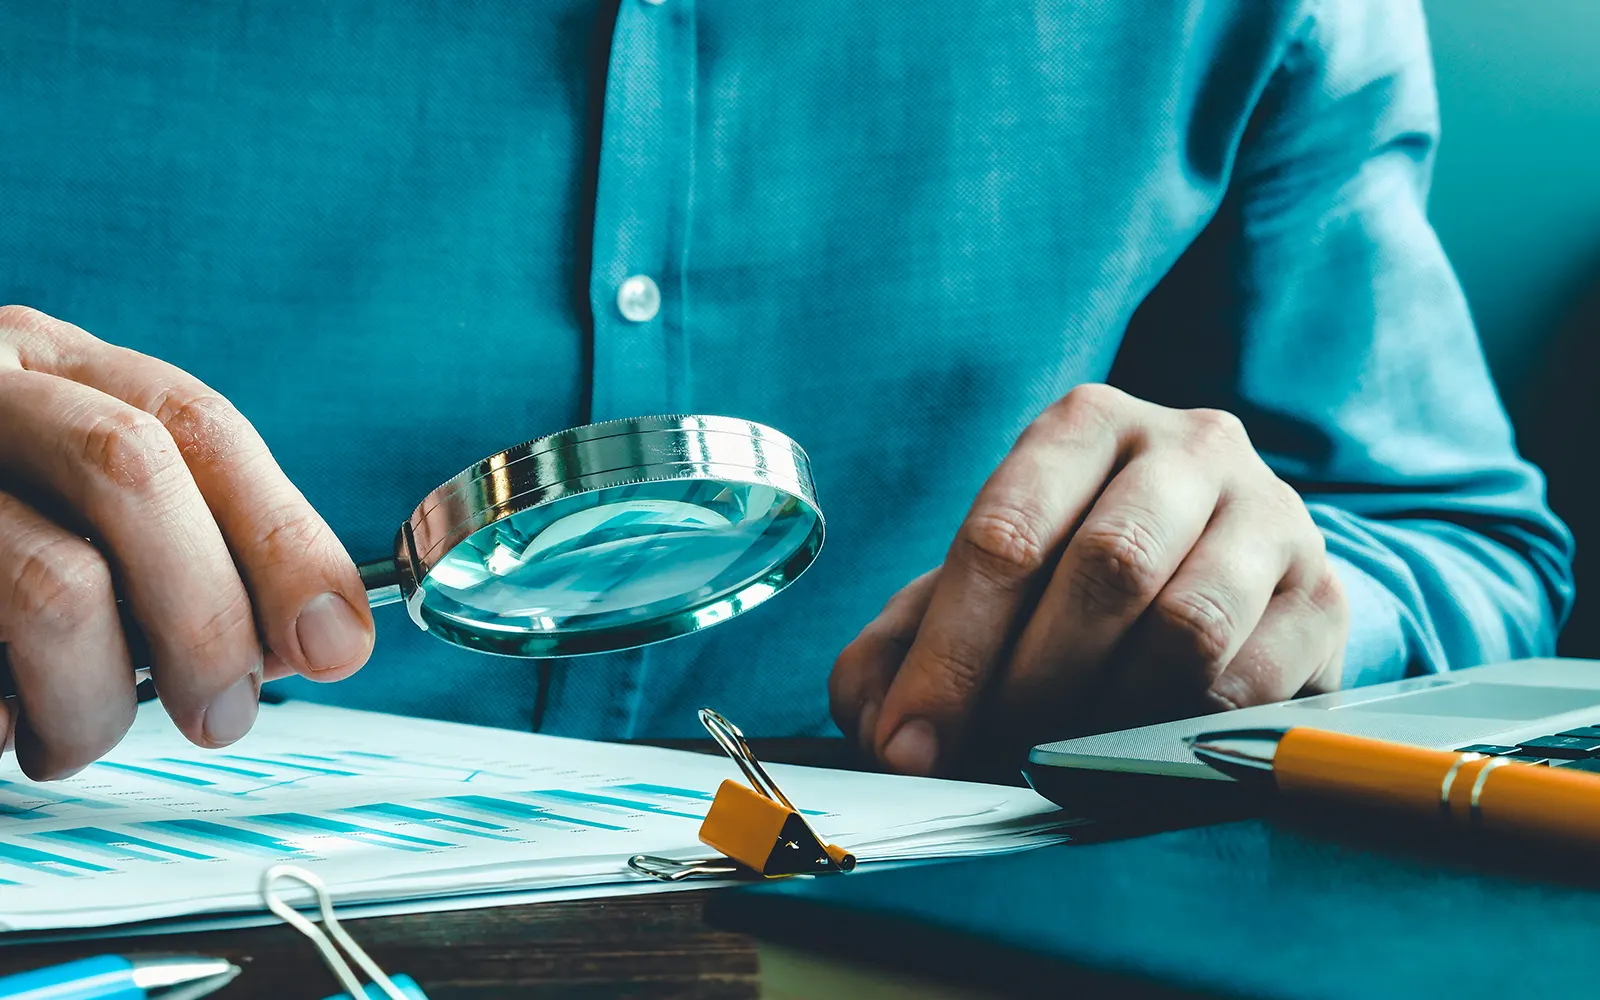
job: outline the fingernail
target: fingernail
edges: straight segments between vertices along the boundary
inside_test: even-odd
[[[881,705],[877,700],[866,702],[860,713],[858,723],[858,744],[869,753],[875,742],[876,728],[880,713]]]
[[[218,746],[230,744],[243,737],[250,729],[258,713],[258,676],[253,673],[241,679],[215,699],[206,710],[203,720],[203,732],[208,742]]]
[[[926,776],[933,772],[937,756],[937,736],[933,726],[924,719],[912,719],[903,723],[890,739],[883,752],[885,760],[893,770],[903,774]]]
[[[367,654],[371,638],[363,622],[344,598],[336,593],[325,593],[314,598],[305,606],[296,622],[296,635],[310,669],[320,671],[347,666]]]

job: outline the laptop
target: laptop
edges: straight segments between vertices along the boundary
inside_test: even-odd
[[[1054,799],[1053,789],[1081,787],[1081,779],[1103,782],[1119,774],[1230,783],[1234,780],[1197,761],[1185,746],[1185,738],[1217,730],[1310,727],[1433,748],[1513,755],[1527,762],[1563,765],[1590,758],[1600,763],[1600,661],[1552,658],[1511,661],[1132,729],[1042,744],[1031,751],[1027,772],[1035,787]]]

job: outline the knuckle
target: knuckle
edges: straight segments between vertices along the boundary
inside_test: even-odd
[[[237,450],[245,425],[245,420],[231,402],[219,394],[206,389],[185,393],[174,390],[164,395],[154,409],[157,420],[164,425],[180,451],[194,460],[207,461],[230,454]]]
[[[925,686],[921,692],[928,701],[937,706],[960,706],[971,702],[987,676],[983,658],[977,652],[958,643],[940,651],[930,651],[924,663]]]
[[[1242,421],[1235,415],[1227,411],[1208,408],[1200,408],[1186,412],[1187,437],[1191,447],[1197,451],[1235,450],[1242,445],[1249,445],[1248,434]]]
[[[1128,398],[1121,390],[1103,383],[1084,383],[1075,387],[1046,411],[1072,425],[1110,423],[1122,411]]]
[[[1304,500],[1297,489],[1268,470],[1270,478],[1269,495],[1271,501],[1277,509],[1309,523],[1309,515],[1305,508]]]
[[[1043,569],[1050,552],[1037,516],[1015,506],[988,506],[973,513],[963,525],[958,537],[958,544],[968,564],[993,583],[1010,588]]]
[[[173,440],[158,419],[142,411],[126,407],[96,416],[84,430],[79,444],[81,460],[96,475],[130,491],[145,491],[154,487],[173,470],[182,466],[182,459]]]
[[[850,700],[856,686],[859,672],[851,647],[847,646],[836,659],[828,680],[827,688],[831,705],[835,714]]]
[[[94,339],[80,329],[33,308],[21,305],[0,306],[0,344],[9,347],[23,368],[47,368],[61,361],[63,356],[84,342]]]
[[[1153,598],[1163,583],[1156,542],[1150,531],[1132,520],[1116,525],[1090,528],[1080,532],[1075,541],[1082,551],[1070,582],[1075,593],[1094,610],[1104,613],[1120,612],[1131,605],[1146,603]]]
[[[326,540],[322,524],[305,510],[293,505],[285,505],[273,509],[262,517],[258,525],[257,541],[253,554],[267,565],[273,567],[308,565],[319,554]]]
[[[827,685],[831,713],[842,729],[848,732],[847,724],[853,724],[862,706],[861,702],[869,684],[869,658],[859,640],[843,650],[836,661]]]
[[[1237,625],[1224,604],[1212,595],[1197,591],[1175,594],[1158,602],[1157,613],[1167,633],[1180,643],[1182,656],[1205,670],[1209,676],[1222,668],[1237,634]]]
[[[0,306],[0,328],[5,328],[28,332],[40,329],[52,322],[51,317],[39,310],[23,305],[11,304]]]
[[[1333,567],[1324,561],[1322,568],[1315,578],[1315,582],[1310,590],[1309,599],[1314,608],[1325,613],[1334,613],[1341,616],[1348,615],[1347,598],[1341,578]]]
[[[182,628],[181,634],[174,637],[176,653],[187,663],[203,670],[207,676],[225,677],[229,681],[235,680],[240,673],[232,668],[244,665],[253,671],[261,660],[262,654],[254,629],[253,609],[242,587],[235,587],[230,594],[222,595],[218,604]]]
[[[104,558],[85,542],[69,536],[59,536],[36,547],[22,556],[13,574],[12,605],[17,620],[50,631],[70,630],[82,624],[109,602],[112,586],[110,570]]]

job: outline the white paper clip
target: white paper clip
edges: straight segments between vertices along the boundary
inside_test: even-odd
[[[339,923],[335,915],[331,896],[325,884],[312,872],[295,866],[279,864],[267,869],[262,875],[261,894],[267,907],[277,916],[305,936],[316,946],[324,961],[346,992],[332,1000],[427,1000],[420,987],[405,975],[389,976],[380,968]],[[276,883],[281,879],[295,880],[311,889],[316,896],[322,923],[321,929],[278,894]],[[349,957],[372,981],[367,987],[363,987],[344,956]]]

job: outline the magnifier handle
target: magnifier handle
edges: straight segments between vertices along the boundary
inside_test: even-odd
[[[389,558],[360,563],[357,568],[365,588],[369,605],[374,608],[403,601],[403,596],[398,581],[398,572],[394,559]],[[147,639],[125,600],[118,598],[116,604],[136,676],[136,682],[145,680],[148,676],[151,657]],[[14,698],[16,694],[13,678],[4,643],[0,645],[0,699]]]
[[[393,558],[358,563],[357,568],[366,591],[369,606],[375,608],[400,602],[404,599],[399,584],[398,568]]]

